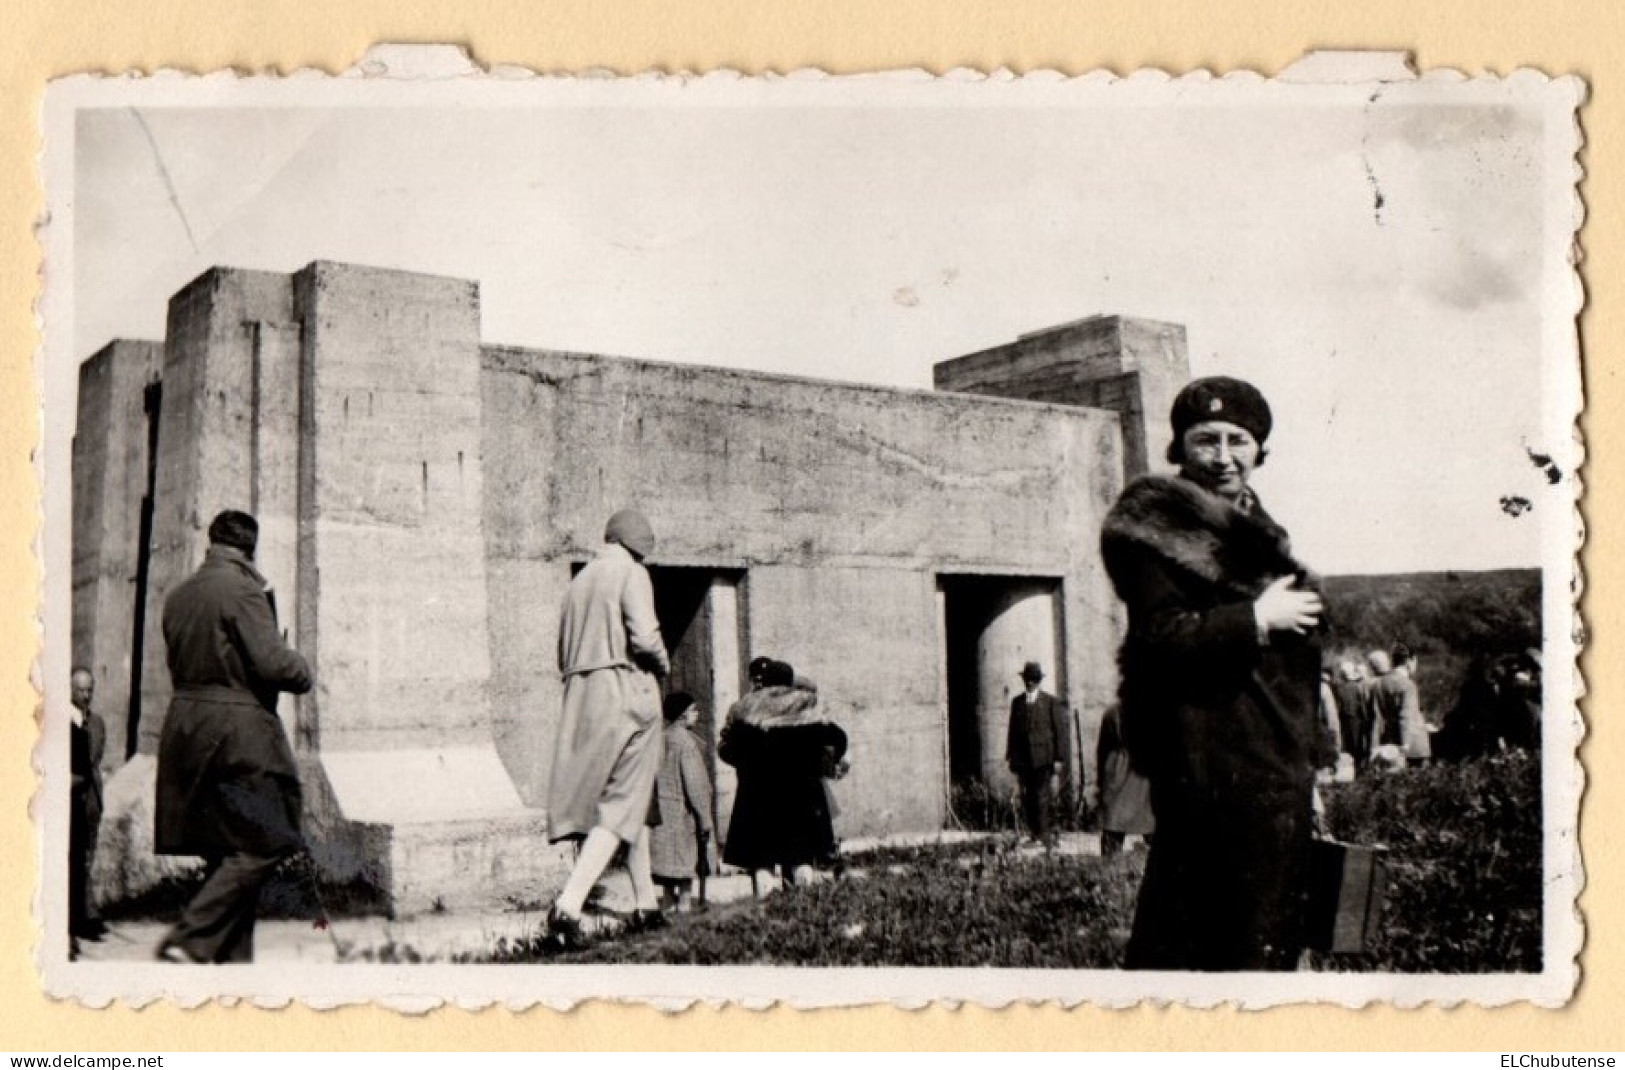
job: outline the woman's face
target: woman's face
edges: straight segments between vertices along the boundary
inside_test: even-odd
[[[1192,426],[1185,431],[1181,443],[1184,456],[1182,470],[1185,477],[1214,493],[1231,500],[1241,496],[1259,459],[1260,447],[1250,432],[1240,426],[1224,421],[1206,421]]]
[[[691,728],[695,726],[700,718],[702,711],[700,706],[696,703],[688,706],[681,718],[682,723],[686,726]]]

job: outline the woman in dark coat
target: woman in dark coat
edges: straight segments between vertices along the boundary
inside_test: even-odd
[[[1108,572],[1128,611],[1128,629],[1120,654],[1123,731],[1136,767],[1149,778],[1156,829],[1125,964],[1131,968],[1177,970],[1274,970],[1295,968],[1301,951],[1304,877],[1311,834],[1320,655],[1315,638],[1323,606],[1304,568],[1291,556],[1285,531],[1266,514],[1247,483],[1272,425],[1268,405],[1256,389],[1235,379],[1215,378],[1191,382],[1173,403],[1170,459],[1181,467],[1178,476],[1146,476],[1128,485],[1104,524],[1101,547]]]
[[[759,686],[738,701],[730,711],[719,741],[718,756],[738,770],[737,788],[723,858],[727,863],[751,871],[754,891],[763,893],[762,875],[777,866],[790,883],[809,882],[816,864],[833,861],[837,851],[826,778],[839,775],[848,740],[842,728],[823,719],[817,708],[817,691],[809,682],[797,679],[791,666],[782,662],[769,662],[762,667]]]

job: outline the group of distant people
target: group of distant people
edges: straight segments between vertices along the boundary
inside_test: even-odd
[[[1434,738],[1434,755],[1445,760],[1459,760],[1515,750],[1538,751],[1541,743],[1543,656],[1541,650],[1533,648],[1518,652],[1479,655],[1469,667],[1456,704],[1450,709]]]
[[[1375,764],[1391,769],[1432,759],[1431,728],[1423,714],[1416,679],[1419,658],[1407,644],[1397,642],[1390,650],[1374,649],[1362,658],[1357,655],[1345,655],[1323,671],[1320,698],[1322,741],[1319,765],[1331,771],[1342,765],[1347,775],[1355,775]]]

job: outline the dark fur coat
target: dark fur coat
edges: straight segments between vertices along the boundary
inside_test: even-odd
[[[1129,966],[1168,969],[1288,969],[1296,962],[1303,860],[1309,836],[1319,693],[1318,638],[1279,632],[1260,637],[1252,603],[1270,582],[1288,574],[1311,586],[1314,580],[1292,556],[1286,534],[1252,498],[1242,509],[1182,478],[1149,475],[1129,485],[1106,520],[1102,534],[1103,563],[1128,613],[1128,628],[1120,654],[1122,727],[1135,767],[1149,778],[1157,829],[1129,951]]]

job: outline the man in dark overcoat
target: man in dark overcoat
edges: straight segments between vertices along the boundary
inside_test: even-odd
[[[106,742],[106,725],[93,708],[95,686],[93,674],[85,667],[74,667],[70,675],[70,699],[73,711],[70,724],[70,766],[72,779],[69,842],[69,924],[71,953],[76,954],[79,940],[98,941],[105,933],[105,926],[95,914],[91,903],[89,878],[103,806],[103,782],[101,768]]]
[[[207,556],[198,571],[174,590],[165,602],[162,624],[174,692],[161,737],[158,757],[155,841],[158,853],[202,856],[206,862],[205,882],[158,948],[158,958],[175,962],[251,962],[259,892],[279,864],[302,849],[300,787],[294,758],[276,709],[278,692],[304,693],[312,687],[312,675],[304,658],[287,644],[278,628],[275,603],[265,579],[253,566],[259,525],[249,514],[226,510],[210,523]]]
[[[1156,834],[1141,887],[1125,964],[1131,968],[1170,970],[1288,970],[1296,967],[1305,939],[1303,921],[1312,826],[1321,660],[1317,636],[1324,607],[1311,575],[1292,556],[1285,531],[1267,515],[1247,481],[1263,458],[1272,415],[1260,391],[1239,379],[1211,378],[1188,383],[1173,403],[1170,460],[1181,467],[1177,476],[1147,475],[1126,486],[1101,533],[1104,564],[1129,617],[1119,662],[1123,728],[1134,763],[1150,780]]]
[[[1070,739],[1064,707],[1053,695],[1040,689],[1044,674],[1039,662],[1028,661],[1021,671],[1025,691],[1012,700],[1008,730],[1006,762],[1019,783],[1024,817],[1031,833],[1037,840],[1047,843],[1051,840],[1050,802],[1069,761]]]

